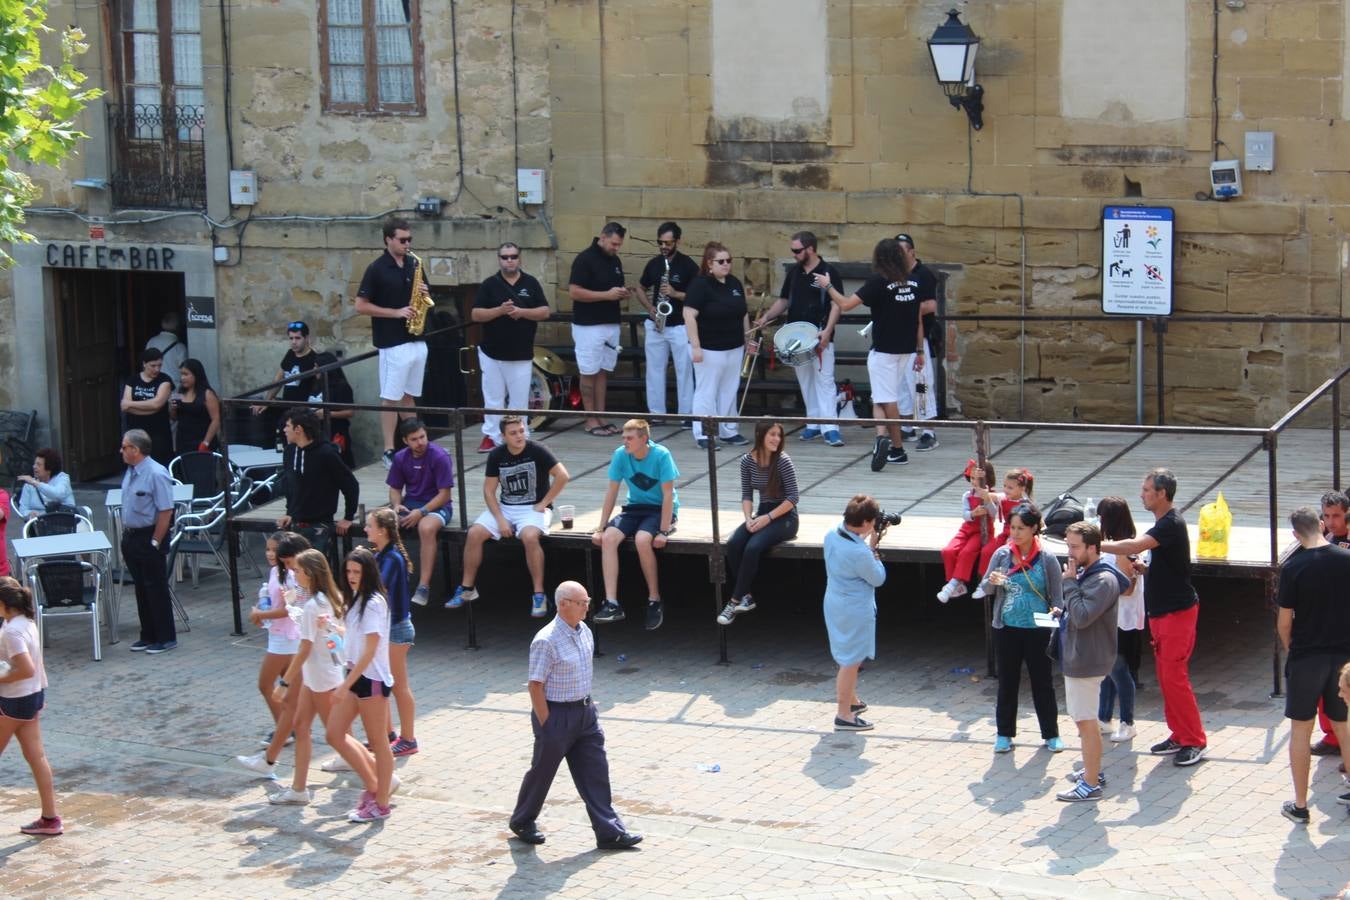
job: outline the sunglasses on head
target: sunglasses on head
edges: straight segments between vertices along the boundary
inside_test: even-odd
[[[302,321],[294,321],[287,324],[287,332],[299,332],[303,336],[308,333],[308,327],[306,323]]]

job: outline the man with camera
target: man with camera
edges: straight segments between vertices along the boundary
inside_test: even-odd
[[[874,498],[859,493],[848,502],[842,522],[824,537],[823,550],[827,576],[824,611],[832,656],[839,667],[836,682],[837,709],[834,724],[835,731],[866,731],[875,727],[859,715],[868,708],[856,695],[858,671],[864,659],[875,659],[876,604],[875,589],[885,582],[886,573],[877,548],[887,526],[898,523],[899,515],[885,516]]]

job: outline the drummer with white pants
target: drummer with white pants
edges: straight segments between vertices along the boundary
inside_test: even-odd
[[[676,378],[677,412],[686,419],[690,416],[695,386],[694,372],[688,335],[683,316],[683,302],[689,285],[699,274],[699,264],[678,250],[682,229],[672,220],[658,226],[658,255],[648,262],[639,281],[638,297],[650,317],[645,323],[644,345],[646,378],[646,399],[649,412],[658,415],[667,413],[667,364],[673,363]],[[660,316],[656,306],[664,301],[671,308],[665,317]]]
[[[499,272],[484,280],[477,293],[471,315],[472,321],[483,325],[478,351],[484,407],[528,410],[535,337],[538,322],[548,318],[549,312],[546,296],[537,279],[521,270],[521,250],[515,243],[506,242],[497,249]],[[487,453],[503,443],[500,428],[501,415],[485,415],[482,430],[484,437],[478,448],[478,453]]]
[[[837,286],[843,284],[839,271],[818,256],[816,235],[806,230],[793,234],[788,245],[796,261],[787,274],[778,299],[753,323],[756,328],[776,318],[786,310],[786,324],[808,323],[816,329],[816,344],[806,361],[786,360],[794,369],[802,395],[808,424],[798,438],[807,442],[821,437],[832,447],[844,444],[836,424],[821,421],[837,417],[836,397],[834,334],[840,311],[830,300],[825,290],[816,285],[815,275],[823,275]]]
[[[912,237],[904,232],[895,235],[910,270],[908,280],[915,297],[919,301],[923,335],[920,348],[927,351],[920,354],[921,366],[919,371],[909,370],[906,385],[898,400],[898,410],[902,418],[916,418],[922,421],[935,420],[938,415],[934,375],[934,358],[941,335],[936,321],[937,303],[936,297],[937,279],[933,272],[917,258]],[[923,452],[935,449],[939,443],[932,429],[924,428],[915,447],[916,451]],[[911,436],[912,432],[906,429],[905,436]]]

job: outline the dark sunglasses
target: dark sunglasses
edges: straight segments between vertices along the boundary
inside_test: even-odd
[[[398,243],[405,244],[410,244],[413,238],[409,237],[398,237],[394,238]]]
[[[794,256],[803,253],[808,248],[804,247],[789,247],[790,251]]]
[[[517,260],[520,258],[520,254],[499,254],[499,259],[504,260]]]
[[[732,262],[732,258],[728,257],[730,258],[724,259],[716,259],[712,260],[712,264],[721,264],[730,265]]]

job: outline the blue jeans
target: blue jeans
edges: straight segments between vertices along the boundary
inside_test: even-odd
[[[1129,668],[1128,660],[1124,654],[1118,654],[1111,672],[1101,683],[1098,717],[1100,721],[1109,722],[1112,718],[1112,714],[1115,700],[1118,694],[1120,702],[1120,722],[1133,725],[1134,719],[1135,684]]]

